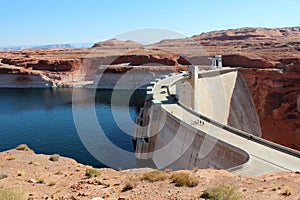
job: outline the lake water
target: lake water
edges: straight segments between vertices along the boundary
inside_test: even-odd
[[[37,153],[48,154],[59,154],[63,156],[70,157],[83,164],[91,165],[95,167],[107,167],[107,165],[94,157],[85,147],[76,129],[73,118],[72,103],[72,99],[73,89],[67,88],[59,89],[0,89],[0,151],[11,149],[22,143],[26,144]],[[125,121],[116,123],[113,116],[111,102],[112,91],[108,90],[97,90],[91,105],[95,108],[97,119],[103,131],[109,140],[119,148],[129,152],[133,152],[133,146],[131,136],[125,133],[119,126],[125,127],[129,130],[133,130],[133,124]],[[118,168],[123,169],[136,167],[135,159],[133,153],[126,156],[111,155],[109,149],[105,149],[107,145],[102,145],[101,141],[97,142],[97,136],[94,136],[95,141],[90,148],[97,152],[101,156],[105,155],[108,159],[112,159]],[[132,96],[129,103],[129,114],[132,120],[136,117],[140,109],[143,105],[145,95],[145,91],[135,91]],[[118,102],[113,108],[119,118],[128,115],[128,105]],[[83,131],[87,134],[92,131],[92,127],[87,126]],[[84,108],[88,103],[78,104],[84,115]],[[126,93],[129,91],[121,91],[121,95]],[[86,89],[74,89],[83,91]]]

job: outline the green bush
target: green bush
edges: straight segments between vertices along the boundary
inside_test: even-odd
[[[87,169],[86,170],[85,176],[89,178],[96,177],[100,175],[100,173],[97,169],[91,168]]]
[[[20,192],[10,189],[4,188],[0,188],[0,199],[3,200],[25,200],[28,199],[24,197]]]
[[[171,177],[173,183],[175,183],[175,186],[181,187],[183,186],[194,187],[198,185],[198,180],[196,178],[189,176],[189,174],[184,172],[180,172],[175,174]]]
[[[227,185],[222,184],[212,188],[208,188],[201,196],[201,198],[209,199],[214,200],[237,200],[241,199],[240,195],[236,192],[235,188],[232,187]]]
[[[153,170],[155,171],[148,172],[143,174],[142,179],[143,180],[148,180],[150,182],[162,181],[166,179],[166,175],[165,172],[163,172],[159,170]]]

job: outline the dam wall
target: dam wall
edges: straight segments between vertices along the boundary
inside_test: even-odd
[[[222,124],[228,125],[242,131],[261,137],[261,130],[259,120],[252,98],[242,74],[238,71],[233,70],[229,72],[225,71],[200,73],[196,84],[190,79],[186,79],[182,80],[176,84],[176,92],[181,103],[189,107],[195,111]]]
[[[240,130],[229,125],[231,117],[234,123],[240,123],[239,117],[255,117],[254,113],[246,114],[242,114],[251,109],[251,100],[246,100],[248,93],[247,88],[244,88],[244,80],[239,74],[236,69],[227,68],[215,70],[200,72],[197,78],[207,79],[206,83],[211,83],[209,79],[215,79],[216,75],[220,77],[217,83],[207,84],[212,89],[202,89],[210,93],[206,98],[207,100],[217,93],[218,97],[212,98],[221,103],[219,109],[227,109],[226,113],[220,118],[213,118],[215,113],[209,117],[200,112],[194,110],[203,109],[198,107],[197,95],[192,88],[196,88],[200,87],[191,80],[192,75],[185,72],[178,74],[170,74],[159,79],[152,81],[147,88],[147,97],[145,103],[145,108],[141,111],[141,115],[136,120],[136,125],[133,137],[135,153],[139,163],[151,160],[154,166],[160,169],[179,169],[206,168],[225,169],[234,173],[239,173],[245,175],[260,175],[268,173],[283,171],[291,171],[295,172],[300,170],[300,152],[268,141],[254,134]],[[227,124],[223,124],[219,120],[225,116]],[[230,99],[222,103],[222,95]],[[233,109],[246,109],[242,112],[237,112]],[[216,106],[211,102],[207,102],[208,106]],[[230,86],[226,88],[226,84],[234,84]],[[218,109],[217,114],[223,113]],[[148,167],[151,165],[143,165],[143,167]],[[205,93],[201,97],[205,99]],[[187,98],[190,94],[193,98]],[[177,93],[182,89],[181,94]]]
[[[159,122],[164,123],[163,127],[156,135],[156,140],[153,153],[153,160],[158,168],[170,168],[174,170],[185,169],[192,169],[196,167],[200,168],[229,169],[247,163],[249,157],[247,153],[242,150],[227,144],[208,135],[203,131],[197,129],[184,122],[170,113],[166,112],[165,114],[165,120]],[[152,132],[151,128],[148,132]],[[158,126],[153,124],[152,126]]]
[[[137,119],[138,123],[135,130],[134,135],[136,142],[135,150],[137,158],[142,159],[152,159],[156,167],[161,169],[170,168],[175,170],[182,169],[192,169],[196,167],[201,168],[228,169],[246,165],[249,161],[249,155],[241,149],[226,143],[215,138],[219,134],[219,130],[212,127],[207,127],[199,124],[199,118],[192,117],[191,114],[169,99],[168,92],[174,93],[180,102],[183,101],[192,109],[194,100],[189,98],[193,93],[193,87],[191,86],[189,78],[184,78],[168,86],[168,91],[166,85],[154,85],[152,90],[147,91],[147,97],[145,103],[144,109],[141,113],[141,117]],[[222,107],[228,110],[226,117],[230,117],[230,112],[231,99]],[[233,86],[225,91],[229,94],[233,94],[236,87]],[[206,127],[204,130],[197,129],[194,125]],[[154,91],[160,90],[156,88],[166,88],[158,94]],[[201,91],[203,85],[199,84],[197,88]],[[231,86],[232,82],[237,82],[229,77],[231,81],[229,85]],[[218,110],[220,115],[223,114],[224,110]],[[232,76],[238,77],[236,71]],[[206,98],[208,104],[213,103]],[[201,110],[200,105],[197,109]],[[225,72],[224,75],[229,76]],[[217,93],[219,91],[213,90]]]
[[[230,103],[230,108],[229,115],[227,121],[227,125],[259,137],[262,137],[262,132],[258,115],[256,111],[252,97],[244,78],[240,72],[237,72],[236,80],[235,83]]]

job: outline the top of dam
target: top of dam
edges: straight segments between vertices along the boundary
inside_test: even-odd
[[[245,175],[258,175],[280,171],[300,171],[300,152],[288,148],[268,141],[261,138],[261,131],[257,114],[253,106],[252,98],[240,73],[238,68],[219,68],[212,70],[199,70],[196,66],[191,66],[189,75],[185,72],[178,74],[173,73],[151,82],[147,95],[151,102],[149,108],[144,108],[149,114],[149,118],[146,124],[142,124],[147,126],[139,136],[139,129],[136,129],[134,136],[148,139],[145,143],[141,145],[137,141],[136,155],[141,159],[152,158],[157,168],[163,168],[170,167],[174,169],[191,169],[195,167],[204,168],[226,169],[235,173],[239,173]],[[146,149],[144,145],[148,145]]]

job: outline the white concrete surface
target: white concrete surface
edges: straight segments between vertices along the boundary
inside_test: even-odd
[[[240,169],[237,169],[232,172],[247,175],[259,175],[272,172],[283,171],[300,171],[300,158],[282,152],[273,148],[268,147],[251,140],[232,133],[210,123],[206,122],[201,126],[196,122],[200,119],[170,100],[165,88],[161,88],[162,85],[169,85],[180,79],[183,75],[176,75],[160,81],[154,86],[153,93],[153,98],[162,102],[161,109],[166,113],[167,121],[173,121],[165,128],[170,129],[169,133],[161,137],[170,137],[170,133],[177,134],[175,141],[171,138],[165,139],[165,141],[157,142],[164,150],[163,154],[159,155],[159,151],[154,152],[153,158],[157,166],[163,166],[170,161],[175,159],[174,163],[180,167],[190,166],[192,159],[202,158],[206,163],[202,167],[210,167],[209,165],[218,168],[230,168],[227,161],[240,165]],[[243,152],[250,157],[248,163],[243,156]],[[183,157],[189,156],[191,158],[184,158],[180,160],[179,154]],[[231,73],[226,79],[237,74]],[[202,165],[197,160],[194,164]],[[189,163],[184,163],[178,162],[184,160]],[[158,133],[157,140],[159,140],[159,135],[164,133]],[[228,89],[230,94],[233,89]],[[235,82],[230,80],[229,82],[233,84]],[[163,143],[172,141],[170,144]],[[155,146],[156,151],[159,147]],[[203,142],[199,141],[201,137]],[[238,159],[243,162],[239,162]],[[192,141],[194,139],[197,141]]]

